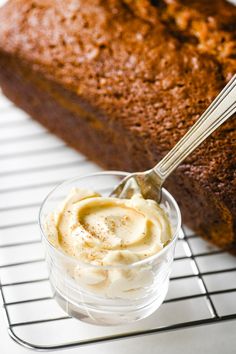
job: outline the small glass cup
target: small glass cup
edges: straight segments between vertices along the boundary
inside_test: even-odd
[[[86,264],[77,259],[69,256],[53,246],[48,240],[45,230],[45,219],[48,214],[56,209],[73,187],[91,189],[99,193],[103,196],[108,196],[112,190],[128,173],[113,171],[107,171],[74,178],[61,184],[51,191],[42,204],[39,215],[39,223],[46,255],[46,259],[49,270],[49,278],[56,300],[69,315],[88,323],[99,325],[118,325],[139,320],[153,313],[162,303],[167,293],[174,255],[175,245],[179,234],[181,223],[181,217],[178,205],[170,193],[163,189],[162,194],[161,206],[166,210],[171,224],[172,232],[172,240],[158,253],[146,259],[127,265],[101,266]],[[93,291],[91,286],[85,286],[84,279],[94,273],[113,280],[109,283],[111,288],[99,291]]]

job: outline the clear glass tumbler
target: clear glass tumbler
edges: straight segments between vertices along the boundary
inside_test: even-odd
[[[104,196],[108,196],[117,183],[126,176],[125,172],[108,171],[74,178],[59,185],[46,197],[40,209],[39,222],[49,270],[49,278],[56,300],[69,315],[86,322],[98,325],[116,325],[136,321],[146,317],[154,312],[162,303],[168,290],[169,278],[173,262],[175,246],[181,226],[181,216],[177,203],[168,191],[163,188],[161,204],[168,214],[172,229],[172,241],[157,254],[143,260],[128,265],[98,266],[84,263],[63,253],[60,249],[55,248],[48,240],[44,227],[46,216],[56,208],[74,187],[95,190]],[[84,277],[88,278],[95,273],[100,274],[106,279],[111,279],[109,283],[109,289],[105,288],[108,282],[104,281],[104,291],[96,292],[84,284]]]

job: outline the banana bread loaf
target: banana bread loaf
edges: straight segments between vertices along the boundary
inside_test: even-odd
[[[223,0],[216,0],[209,6],[207,1],[164,0],[160,1],[103,0],[10,0],[0,11],[0,84],[5,94],[14,102],[68,143],[105,168],[134,171],[147,169],[154,165],[188,130],[236,71],[235,33],[236,7]],[[235,247],[236,220],[235,181],[235,116],[229,120],[201,145],[176,171],[167,181],[166,186],[177,200],[182,211],[184,222],[201,235],[224,248]]]

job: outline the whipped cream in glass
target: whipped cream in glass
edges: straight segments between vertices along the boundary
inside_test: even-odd
[[[39,221],[49,274],[49,280],[56,300],[66,313],[80,320],[91,324],[108,325],[126,324],[148,316],[158,309],[164,300],[168,290],[169,280],[173,262],[175,245],[180,231],[181,223],[181,215],[177,204],[172,196],[163,187],[160,205],[150,200],[144,200],[141,195],[135,195],[131,200],[116,199],[108,197],[116,185],[127,175],[123,172],[113,171],[104,171],[74,178],[64,182],[53,189],[43,201],[39,214]],[[94,187],[98,192],[93,192]]]
[[[49,242],[55,247],[60,249],[68,255],[82,262],[68,271],[81,287],[88,291],[112,298],[135,298],[145,293],[145,288],[152,284],[154,276],[151,268],[145,267],[130,269],[123,269],[118,266],[133,264],[156,254],[168,244],[172,237],[170,222],[165,211],[154,200],[146,200],[139,194],[134,195],[131,199],[123,199],[104,197],[97,193],[87,189],[74,188],[60,206],[48,215],[45,224],[45,229]],[[104,266],[115,266],[115,269],[105,269]],[[85,267],[86,264],[102,267]]]

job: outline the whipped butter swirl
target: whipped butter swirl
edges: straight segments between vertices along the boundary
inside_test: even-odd
[[[56,247],[62,250],[69,255],[85,263],[74,267],[73,276],[80,285],[91,291],[113,297],[119,297],[124,298],[139,295],[141,290],[152,283],[153,279],[152,272],[146,267],[125,269],[115,266],[126,265],[137,262],[158,253],[171,239],[171,227],[165,211],[153,200],[146,200],[139,194],[135,195],[130,199],[123,199],[104,197],[97,193],[90,190],[77,189],[72,190],[62,205],[48,216],[45,224],[45,228],[49,241]],[[110,269],[86,266],[86,263],[98,266],[114,266]]]

